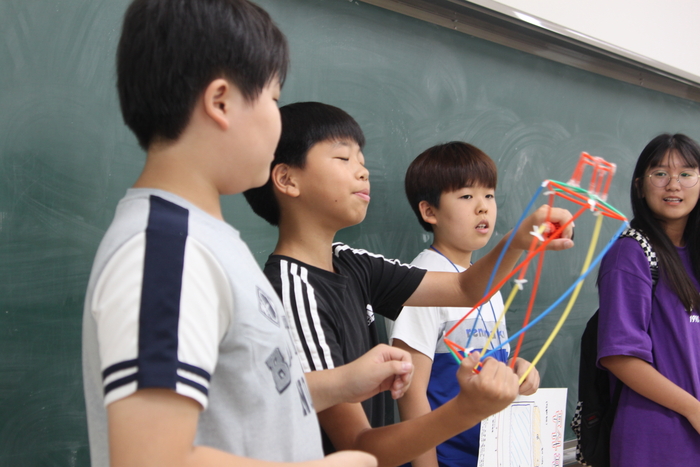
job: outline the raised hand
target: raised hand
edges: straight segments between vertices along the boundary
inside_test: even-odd
[[[512,246],[517,249],[526,250],[530,247],[533,237],[532,233],[533,229],[545,224],[545,229],[541,234],[545,239],[555,231],[558,227],[566,224],[573,216],[567,209],[552,207],[548,205],[542,205],[538,209],[525,219],[519,227],[513,240]],[[547,250],[562,250],[567,249],[573,246],[573,223],[569,223],[562,232],[560,237],[549,242],[547,246]]]

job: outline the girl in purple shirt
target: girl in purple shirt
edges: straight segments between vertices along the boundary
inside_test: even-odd
[[[700,229],[699,184],[700,145],[683,134],[663,134],[653,139],[643,150],[636,165],[631,186],[631,201],[634,217],[630,225],[644,234],[652,245],[659,262],[659,281],[653,289],[649,265],[640,244],[633,238],[620,238],[602,261],[598,280],[600,303],[598,353],[598,364],[612,373],[611,381],[624,383],[611,435],[611,467],[678,466],[700,465],[700,311]]]

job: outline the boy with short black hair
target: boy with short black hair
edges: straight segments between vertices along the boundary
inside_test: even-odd
[[[244,193],[254,211],[279,228],[279,241],[264,270],[281,297],[292,326],[296,346],[306,371],[326,369],[352,361],[379,341],[373,320],[375,311],[394,320],[404,305],[469,306],[481,298],[503,243],[462,274],[429,272],[334,242],[336,231],[363,221],[370,198],[369,173],[365,167],[362,149],[364,138],[358,124],[342,110],[321,103],[307,102],[281,107],[283,132],[277,149],[268,184]],[[376,455],[380,465],[391,466],[410,461],[431,447],[473,426],[484,418],[505,408],[518,394],[517,376],[502,363],[487,358],[480,374],[471,372],[479,356],[476,352],[468,357],[458,371],[460,395],[425,416],[387,427],[372,429],[383,424],[382,402],[378,397],[364,404],[340,404],[319,413],[326,449],[361,449]],[[504,257],[496,279],[504,277],[530,243],[529,230],[523,227]],[[544,206],[535,212],[523,225],[542,224],[549,213],[553,222],[565,222],[572,216],[567,211]],[[551,249],[563,249],[574,245],[569,238],[561,238],[550,243]],[[570,237],[571,229],[567,229],[564,237]]]
[[[422,227],[434,236],[433,243],[416,257],[411,264],[431,271],[462,272],[471,266],[473,252],[487,245],[495,228],[497,213],[495,194],[497,182],[497,169],[495,163],[482,151],[467,143],[457,141],[434,146],[421,153],[408,167],[405,178],[405,190],[409,203]],[[444,404],[460,391],[455,375],[455,361],[444,340],[444,334],[472,310],[467,307],[405,307],[392,328],[392,344],[410,352],[416,368],[412,384],[405,396],[398,401],[401,420],[419,417]],[[413,467],[457,467],[476,466],[478,460],[480,429],[478,424],[471,429],[457,435],[413,460]],[[503,302],[500,292],[496,292],[481,308],[480,313],[472,312],[450,336],[456,344],[481,351],[503,310]],[[534,368],[520,387],[520,394],[533,394],[539,386],[539,375]],[[494,348],[508,339],[505,318],[500,324],[490,347]],[[501,362],[508,362],[510,348],[507,344],[493,354]],[[514,369],[519,376],[527,370],[529,363],[518,357]]]
[[[126,11],[117,57],[118,90],[124,119],[147,152],[145,167],[133,187],[123,198],[97,252],[86,295],[83,324],[83,369],[92,466],[268,466],[279,461],[309,461],[318,467],[373,466],[377,461],[365,453],[345,453],[324,460],[315,411],[346,401],[359,401],[389,387],[397,398],[410,380],[412,366],[405,352],[378,346],[364,361],[306,379],[292,343],[282,305],[237,231],[223,221],[219,195],[240,192],[265,182],[281,130],[277,101],[289,58],[285,38],[262,9],[245,0],[135,0]]]

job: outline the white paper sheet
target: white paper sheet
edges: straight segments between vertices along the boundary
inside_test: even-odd
[[[481,423],[480,446],[478,467],[561,467],[563,463],[563,450],[566,415],[566,406],[567,388],[540,388],[535,394],[528,396],[520,396],[507,409],[486,419]]]

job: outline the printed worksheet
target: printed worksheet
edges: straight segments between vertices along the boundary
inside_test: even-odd
[[[505,410],[486,419],[481,423],[480,446],[478,467],[559,467],[563,465],[564,424],[566,420],[566,408],[567,388],[540,388],[535,394],[528,396],[520,396]]]

